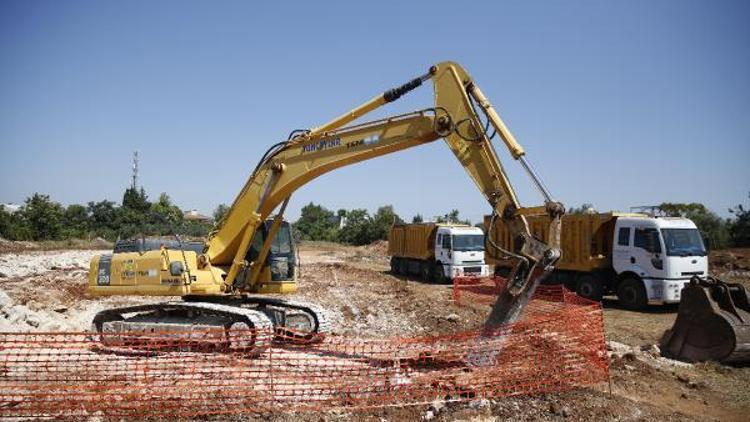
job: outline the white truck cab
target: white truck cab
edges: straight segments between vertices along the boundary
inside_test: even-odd
[[[462,276],[471,276],[486,277],[490,275],[489,266],[485,263],[484,242],[484,233],[480,228],[468,226],[441,226],[437,230],[435,242],[435,260],[438,268],[443,268],[443,279],[451,279]]]
[[[616,220],[613,244],[612,266],[619,280],[617,284],[617,294],[621,302],[635,308],[642,306],[649,302],[656,303],[675,303],[680,301],[680,293],[684,285],[695,275],[706,276],[708,272],[707,252],[697,227],[691,220],[684,218],[633,216],[635,217],[620,217]]]

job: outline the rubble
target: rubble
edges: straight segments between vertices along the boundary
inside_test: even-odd
[[[588,389],[535,397],[514,397],[487,403],[447,404],[437,398],[433,403],[413,408],[395,408],[368,413],[326,414],[316,413],[273,416],[276,421],[361,419],[412,420],[506,420],[532,421],[543,420],[743,420],[750,408],[750,368],[725,366],[718,364],[690,364],[661,357],[657,344],[661,325],[671,326],[676,311],[654,314],[627,312],[604,304],[609,333],[617,334],[607,342],[613,370],[612,396],[606,391]],[[382,243],[361,247],[349,247],[332,244],[304,244],[300,246],[301,265],[298,297],[324,304],[333,313],[335,334],[369,337],[415,336],[450,332],[476,326],[484,320],[481,309],[453,306],[450,286],[427,284],[405,278],[392,277],[388,272],[387,243]],[[164,298],[120,297],[96,298],[87,296],[86,285],[90,257],[102,251],[88,250],[0,253],[0,311],[0,331],[78,331],[88,329],[93,315],[100,310],[111,307],[173,299]],[[733,270],[721,269],[737,282],[748,283],[750,272],[744,270],[749,251],[731,251],[738,261],[733,261]]]

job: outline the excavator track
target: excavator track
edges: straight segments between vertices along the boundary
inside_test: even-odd
[[[326,334],[330,333],[332,329],[329,313],[322,307],[314,303],[262,296],[247,295],[233,298],[215,297],[184,297],[187,302],[198,301],[212,303],[221,303],[228,306],[254,309],[263,313],[272,321],[276,335],[275,340],[279,342],[317,342],[322,341]],[[300,317],[308,320],[310,326],[303,329],[293,323],[294,319],[298,321]]]
[[[167,349],[175,347],[201,351],[218,351],[262,353],[272,343],[273,323],[264,313],[256,310],[216,303],[165,302],[156,304],[133,306],[106,310],[98,313],[93,320],[92,329],[99,334],[100,342],[108,347],[146,349],[150,348]]]
[[[318,342],[323,340],[325,336],[332,331],[332,325],[327,311],[319,305],[313,303],[302,301],[292,301],[266,297],[254,296],[250,296],[245,299],[253,303],[268,306],[272,306],[287,309],[287,312],[302,313],[312,318],[314,322],[314,327],[309,333],[302,333],[298,331],[292,330],[284,326],[277,326],[277,335],[281,336],[285,339],[292,341],[303,341]]]
[[[210,297],[186,297],[184,301],[168,302],[111,309],[100,312],[93,318],[92,331],[98,333],[100,341],[111,351],[122,353],[129,349],[143,350],[148,348],[167,349],[173,346],[193,350],[261,352],[269,347],[273,341],[281,343],[312,343],[322,341],[332,328],[328,313],[321,307],[312,303],[257,296],[245,296],[232,298]]]

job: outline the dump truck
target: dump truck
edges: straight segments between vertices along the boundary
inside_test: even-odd
[[[698,229],[692,221],[686,218],[656,217],[643,214],[609,212],[566,215],[562,217],[561,258],[546,282],[564,284],[579,295],[595,300],[601,300],[603,295],[614,293],[623,307],[634,310],[643,308],[650,303],[679,303],[682,289],[693,276],[706,277],[708,272],[707,252]],[[497,219],[491,240],[501,249],[511,249],[511,237],[502,219]],[[487,255],[488,263],[494,265],[496,274],[507,274],[509,266],[497,248],[489,248]],[[527,220],[532,233],[537,236],[544,236],[549,220],[542,216],[528,216]],[[489,228],[491,218],[485,216],[485,225]]]
[[[480,228],[457,224],[416,223],[412,224],[397,224],[392,226],[389,235],[389,251],[392,274],[404,275],[417,274],[425,281],[446,282],[460,276],[472,276],[485,277],[489,275],[489,268],[484,259],[484,233]]]

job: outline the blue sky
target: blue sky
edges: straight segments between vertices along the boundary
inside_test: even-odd
[[[106,198],[118,201],[129,182],[132,150],[141,151],[141,181],[152,199],[165,190],[182,208],[209,212],[219,203],[230,203],[267,146],[284,139],[292,129],[316,126],[383,91],[425,72],[432,63],[455,59],[467,68],[497,108],[556,197],[570,206],[590,201],[600,210],[627,210],[630,206],[672,202],[702,202],[725,217],[728,207],[747,201],[750,179],[750,3],[742,1],[597,1],[387,2],[350,2],[32,1],[0,1],[0,202],[20,202],[32,192],[43,192],[66,204]],[[310,200],[332,208],[369,208],[391,203],[404,218],[419,212],[428,217],[456,208],[475,222],[490,209],[441,140],[413,150],[359,164],[323,176],[296,193],[287,213],[293,220]],[[525,205],[542,202],[525,176],[500,144],[496,145]],[[376,116],[430,107],[431,89],[425,86]]]

